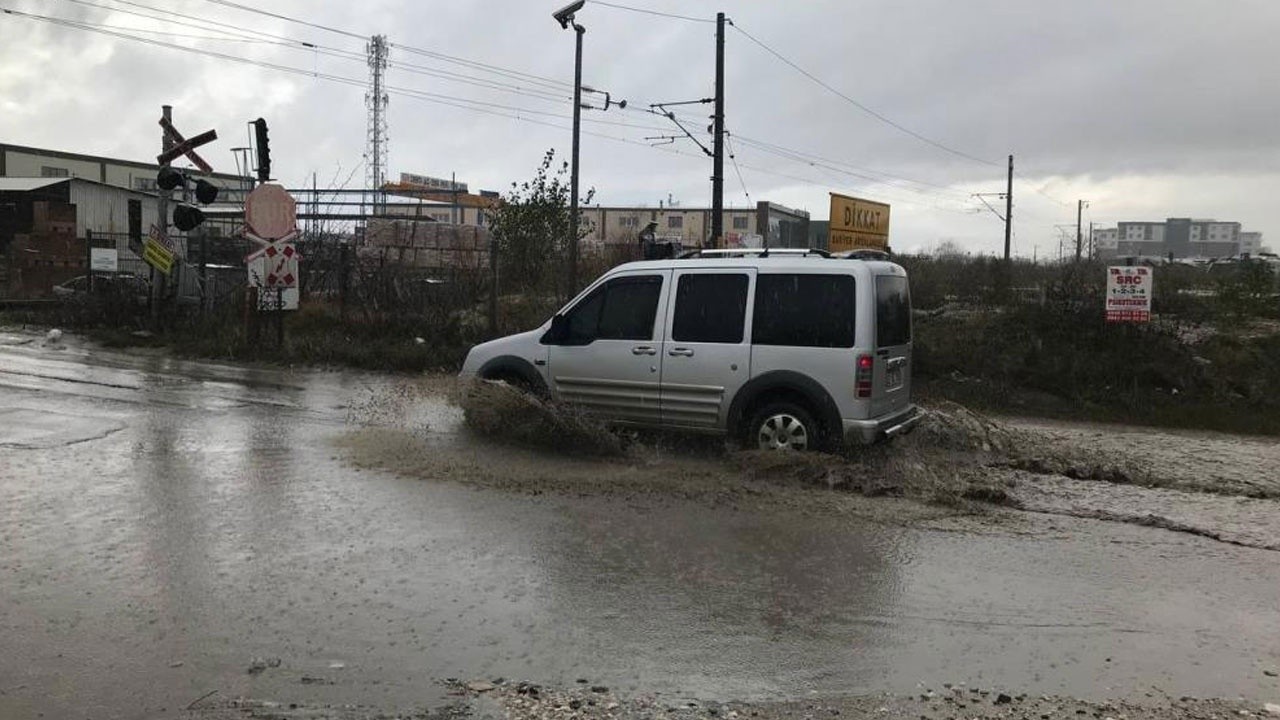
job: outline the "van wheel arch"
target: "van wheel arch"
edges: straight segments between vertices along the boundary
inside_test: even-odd
[[[810,445],[820,448],[827,448],[837,444],[841,436],[842,424],[839,410],[834,401],[820,383],[805,375],[792,371],[781,370],[766,373],[750,381],[738,392],[730,406],[728,417],[727,429],[732,436],[745,440],[749,424],[759,410],[772,403],[792,403],[806,410],[813,418],[817,425],[817,442]]]
[[[548,390],[545,380],[533,365],[528,361],[522,358],[514,356],[500,356],[490,360],[482,365],[475,375],[479,378],[485,380],[500,380],[524,390],[539,394],[545,394]]]

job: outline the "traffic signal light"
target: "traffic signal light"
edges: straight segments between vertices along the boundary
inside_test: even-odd
[[[173,213],[173,223],[177,229],[186,232],[193,230],[205,220],[205,214],[198,208],[188,204],[182,203],[175,206]]]
[[[199,226],[205,219],[204,213],[196,206],[180,201],[173,209],[173,225],[183,232],[188,232]],[[187,188],[193,179],[181,170],[166,166],[161,168],[157,176],[157,187],[163,190],[172,190],[179,187]],[[203,179],[195,179],[194,195],[199,204],[207,205],[216,201],[218,194],[218,187]]]
[[[157,187],[162,190],[172,190],[180,186],[186,187],[187,180],[186,176],[180,171],[171,167],[165,166],[160,169],[157,178]]]
[[[257,152],[257,173],[259,182],[268,182],[270,178],[271,163],[267,123],[262,117],[253,121]]]

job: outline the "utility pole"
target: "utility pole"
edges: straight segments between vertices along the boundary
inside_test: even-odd
[[[715,83],[713,126],[712,222],[711,231],[711,247],[720,247],[723,239],[724,132],[724,42],[726,18],[724,12],[717,12]]]
[[[1004,252],[1004,260],[1007,265],[1011,259],[1011,243],[1012,211],[1014,158],[1011,153],[1008,158],[1007,190],[1005,196],[1006,202],[1005,225]]]
[[[1082,251],[1082,212],[1085,202],[1084,200],[1078,200],[1077,214],[1076,233],[1075,260],[1077,262],[1081,261]]]
[[[153,323],[157,321],[160,314],[161,304],[166,296],[166,274],[158,272],[153,266],[150,273],[152,280],[151,305],[151,315]],[[157,224],[163,236],[168,236],[168,206],[172,190],[159,189],[157,193]],[[168,132],[162,131],[162,152],[168,152],[172,147],[173,141]],[[172,107],[168,105],[162,105],[162,117],[166,125],[172,125]],[[165,161],[160,167],[170,167],[170,161]]]
[[[1093,260],[1095,252],[1094,239],[1094,222],[1091,221],[1089,226],[1088,249],[1088,253],[1087,257],[1089,260]]]

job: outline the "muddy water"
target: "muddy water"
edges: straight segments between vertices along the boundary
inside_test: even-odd
[[[1151,525],[1258,548],[1280,550],[1280,462],[1280,441],[1274,438],[1236,436],[1217,433],[1197,433],[1097,424],[1018,419],[1007,419],[1002,424],[1024,433],[1032,455],[1068,459],[1067,465],[1101,465],[1118,468],[1147,487],[1126,483],[1074,479],[1052,474],[1010,473],[1015,482],[1012,499],[1028,510]]]
[[[1272,698],[1277,681],[1261,671],[1278,664],[1280,566],[1273,553],[1149,527],[1065,517],[1004,512],[975,516],[903,502],[745,480],[712,454],[656,449],[622,461],[576,461],[479,444],[459,430],[457,413],[442,400],[447,383],[352,373],[294,372],[112,353],[72,342],[61,347],[0,342],[0,428],[0,717],[164,717],[207,692],[314,704],[354,702],[389,709],[438,703],[441,678],[508,677],[569,686],[579,677],[627,691],[721,699],[806,697],[811,693],[911,691],[920,683],[958,682],[1091,697],[1140,696],[1156,685],[1171,693]],[[281,662],[250,674],[254,658]]]
[[[1280,497],[1280,438],[1240,436],[1209,432],[1165,430],[1108,424],[1082,423],[1017,418],[1003,420],[1006,425],[1033,433],[1045,451],[1086,462],[1102,460],[1118,465],[1160,486],[1237,495]]]

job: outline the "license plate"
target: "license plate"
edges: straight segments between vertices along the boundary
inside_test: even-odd
[[[898,388],[903,385],[904,372],[902,367],[886,369],[885,383],[886,389],[890,390]]]

